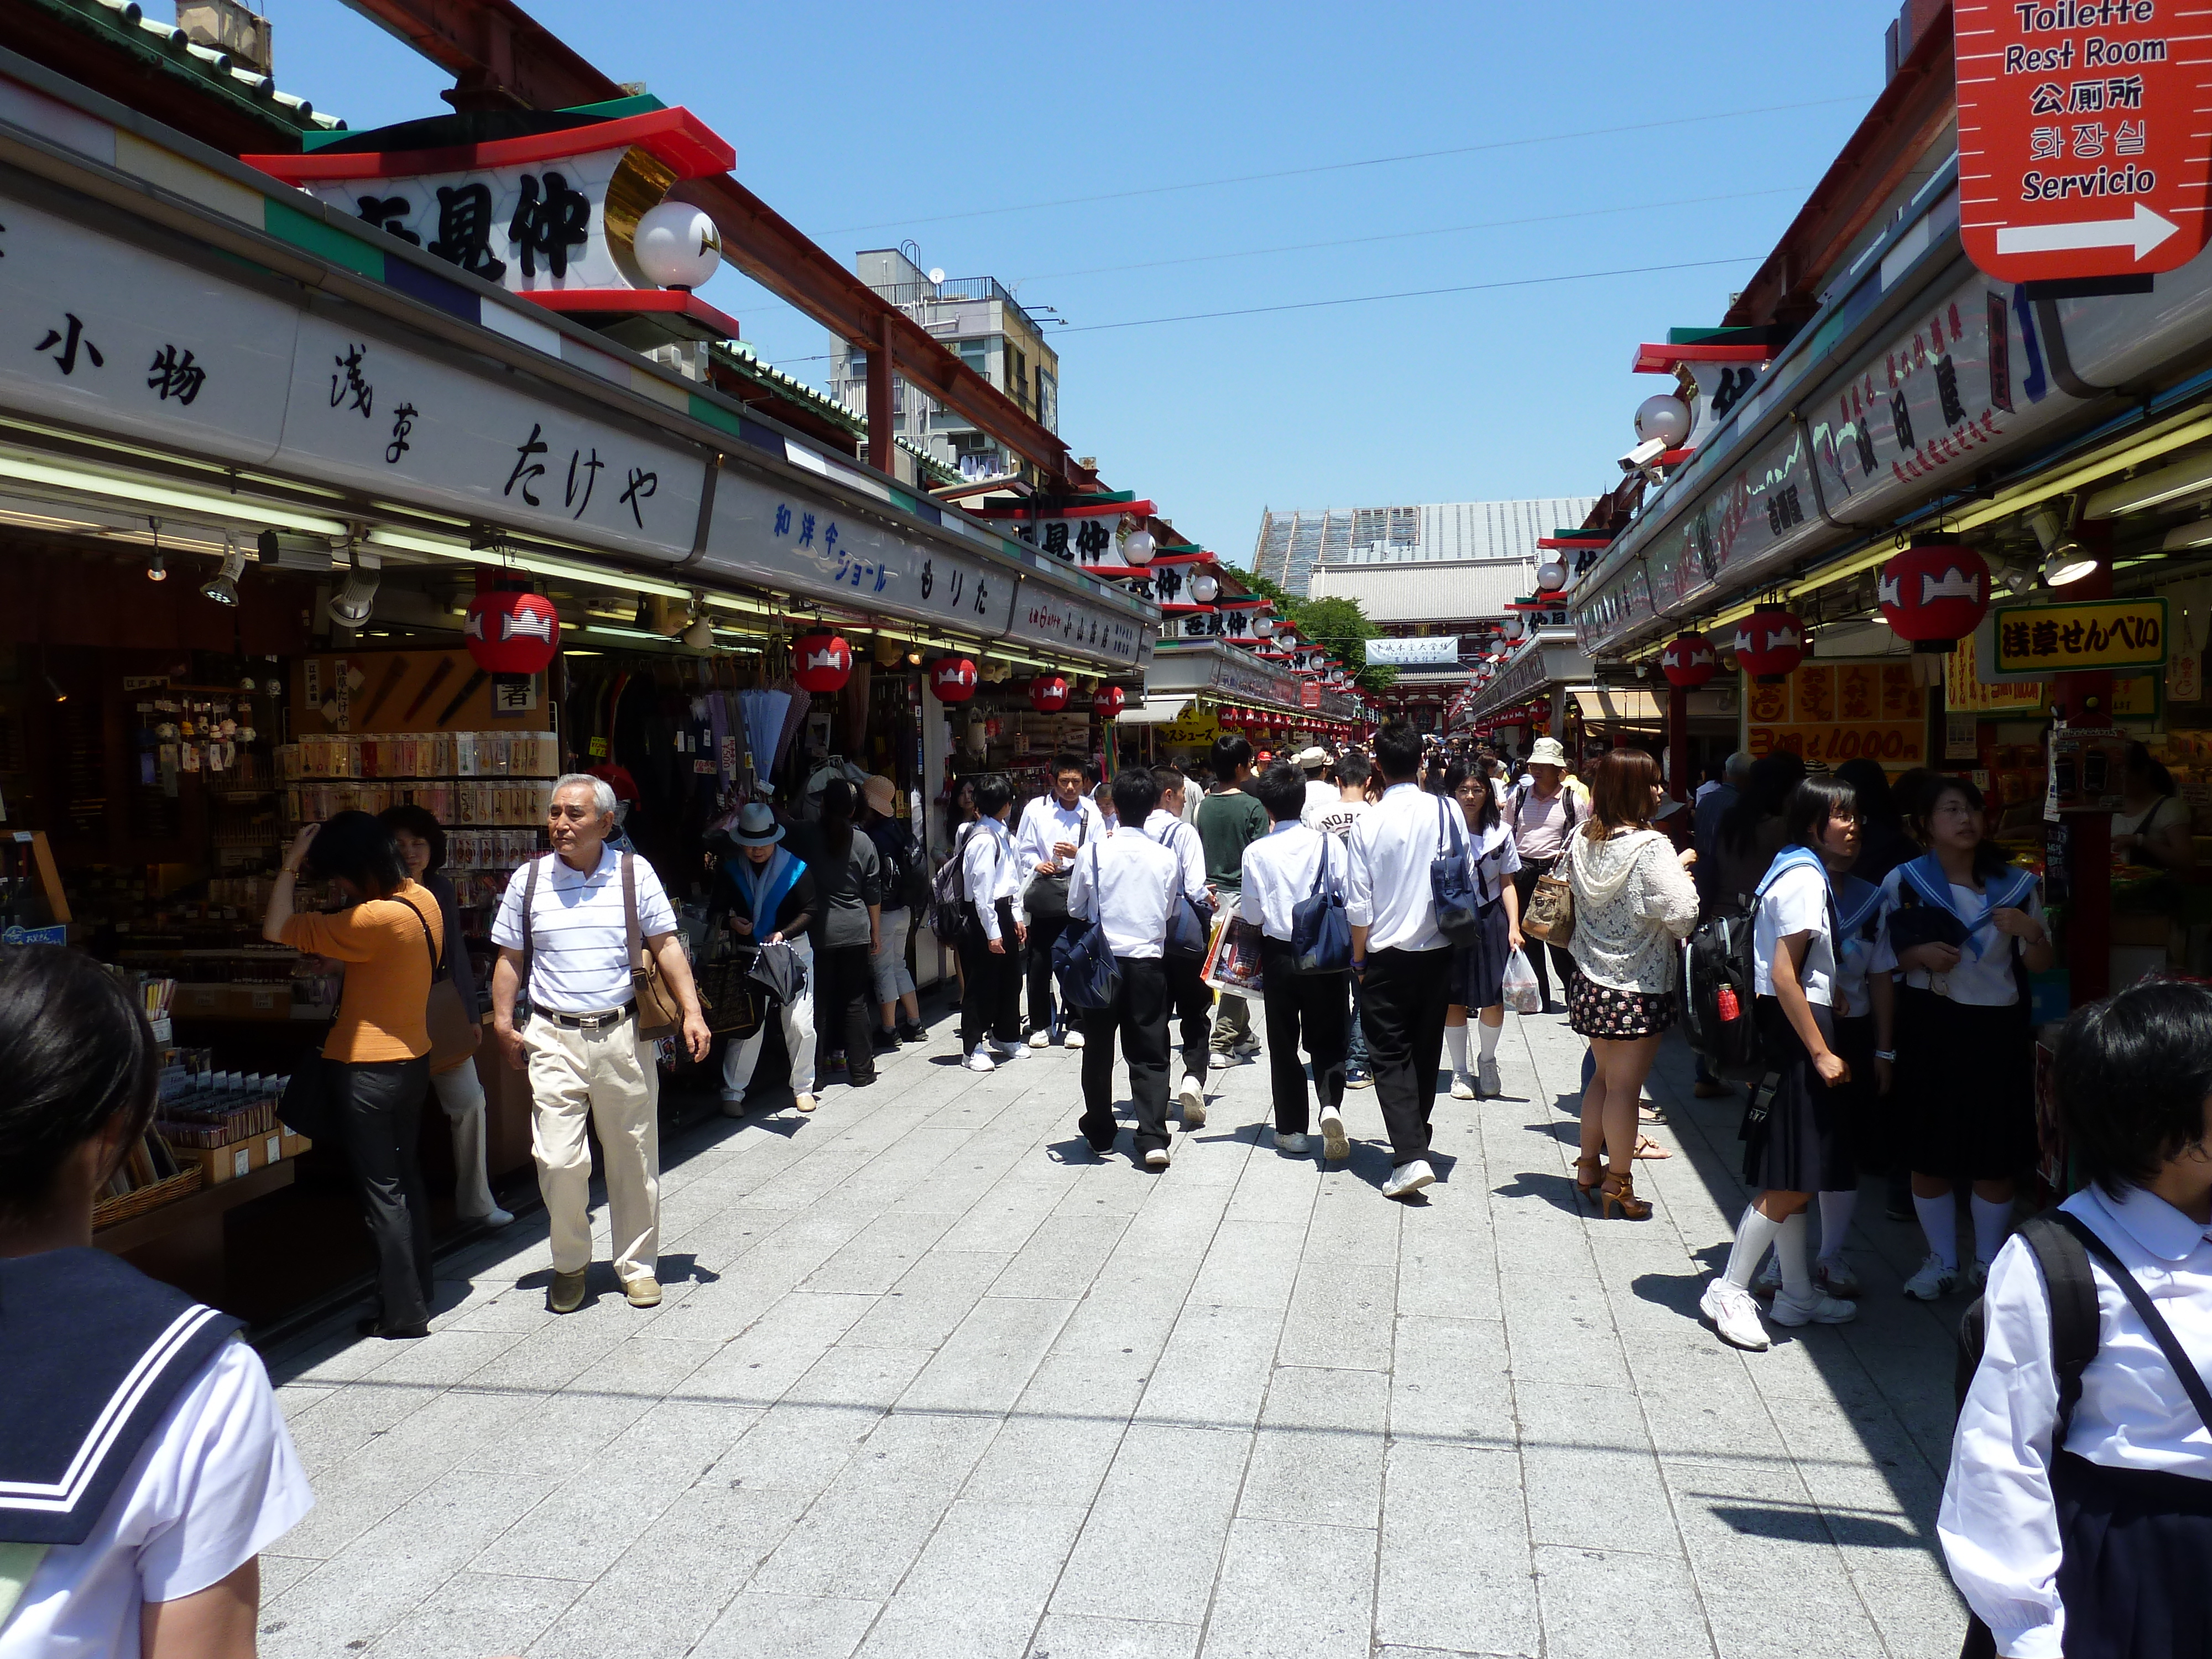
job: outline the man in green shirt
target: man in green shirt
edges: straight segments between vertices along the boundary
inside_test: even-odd
[[[1243,736],[1226,734],[1216,738],[1208,761],[1215,780],[1197,810],[1196,825],[1204,850],[1208,881],[1220,896],[1222,914],[1233,916],[1241,887],[1243,855],[1246,848],[1268,833],[1270,820],[1262,804],[1242,787],[1250,776],[1253,749]],[[1212,1053],[1219,1064],[1255,1059],[1261,1047],[1252,1034],[1249,1006],[1244,997],[1221,992],[1212,1040]]]

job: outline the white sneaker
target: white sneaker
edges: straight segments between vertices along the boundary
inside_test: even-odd
[[[1862,1293],[1861,1281],[1856,1273],[1840,1255],[1832,1258],[1824,1257],[1816,1262],[1813,1275],[1815,1287],[1830,1296],[1844,1298],[1855,1298]]]
[[[1286,1133],[1277,1130],[1273,1134],[1273,1144],[1278,1150],[1294,1154],[1304,1154],[1310,1149],[1309,1137],[1304,1133]]]
[[[1063,1046],[1067,1050],[1080,1050],[1085,1047],[1085,1040],[1084,1034],[1079,1030],[1070,1030],[1064,1035]]]
[[[1471,1100],[1477,1097],[1472,1081],[1465,1073],[1455,1073],[1449,1091],[1450,1097],[1456,1100]]]
[[[1476,1080],[1477,1097],[1499,1098],[1503,1091],[1498,1066],[1495,1058],[1482,1058],[1478,1060]]]
[[[1958,1288],[1960,1279],[1957,1270],[1945,1266],[1939,1256],[1930,1254],[1923,1261],[1920,1267],[1903,1285],[1903,1293],[1910,1297],[1931,1302],[1939,1299]]]
[[[1769,1310],[1769,1316],[1777,1323],[1793,1327],[1815,1322],[1832,1325],[1849,1322],[1856,1317],[1857,1304],[1826,1295],[1815,1289],[1808,1300],[1800,1302],[1784,1292],[1776,1297]]]
[[[1770,1296],[1779,1293],[1782,1285],[1778,1258],[1771,1249],[1759,1273],[1755,1276],[1752,1288],[1754,1294]]]
[[[991,1045],[998,1060],[1001,1063],[1011,1061],[1024,1057],[1028,1050],[1020,1043],[999,1043],[994,1040]],[[1034,1036],[1030,1041],[1031,1047],[1043,1047],[1043,1042]]]
[[[1754,1352],[1766,1351],[1771,1342],[1761,1322],[1758,1305],[1749,1293],[1726,1278],[1716,1278],[1708,1285],[1700,1299],[1700,1311],[1711,1321],[1723,1340],[1734,1346]]]
[[[1028,1048],[1039,1049],[1048,1047],[1050,1042],[1050,1032],[1048,1029],[1041,1029],[1028,1034],[1027,1042]]]
[[[979,1043],[965,1061],[966,1069],[979,1073],[990,1073],[997,1070],[997,1063],[994,1056],[991,1044]]]
[[[1433,1183],[1436,1178],[1433,1170],[1425,1160],[1417,1159],[1395,1169],[1382,1188],[1382,1194],[1387,1198],[1404,1197],[1420,1191]]]
[[[793,1099],[796,1109],[802,1113],[810,1113],[815,1110],[817,1106],[817,1097],[810,1092],[798,1093]],[[994,1069],[987,1064],[982,1069]]]
[[[1320,1128],[1324,1146],[1324,1158],[1328,1161],[1343,1161],[1349,1158],[1348,1136],[1340,1111],[1334,1108],[1323,1108],[1320,1115]]]
[[[1176,1092],[1182,1127],[1187,1131],[1203,1127],[1206,1120],[1207,1109],[1202,1085],[1194,1076],[1185,1073]]]
[[[487,1212],[476,1215],[457,1214],[456,1219],[465,1224],[477,1225],[490,1230],[501,1229],[512,1224],[515,1216],[495,1204]]]
[[[1162,1170],[1170,1166],[1170,1154],[1166,1147],[1149,1149],[1144,1155],[1143,1162],[1146,1168],[1153,1170]]]
[[[1966,1268],[1966,1285],[1970,1293],[1979,1294],[1984,1288],[1990,1264],[1977,1260]]]

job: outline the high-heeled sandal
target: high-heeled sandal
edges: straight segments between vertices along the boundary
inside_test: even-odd
[[[1651,1204],[1636,1198],[1632,1176],[1626,1174],[1607,1174],[1600,1189],[1599,1200],[1601,1218],[1609,1218],[1617,1207],[1625,1219],[1642,1220],[1649,1218],[1652,1212]]]
[[[1584,1193],[1591,1192],[1598,1187],[1602,1177],[1603,1158],[1601,1154],[1578,1157],[1575,1162],[1576,1171],[1575,1184],[1578,1191]]]

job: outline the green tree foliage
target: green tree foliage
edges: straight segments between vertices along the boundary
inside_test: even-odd
[[[1366,663],[1365,641],[1380,635],[1380,628],[1367,618],[1358,601],[1342,598],[1297,599],[1269,579],[1239,567],[1237,576],[1245,586],[1272,599],[1278,614],[1288,618],[1303,637],[1311,640],[1347,666],[1354,684],[1364,690],[1378,691],[1389,686],[1398,676],[1395,667]]]

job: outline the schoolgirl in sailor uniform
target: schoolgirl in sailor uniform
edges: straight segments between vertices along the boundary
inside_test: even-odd
[[[1840,931],[1832,882],[1847,873],[1858,852],[1857,797],[1849,784],[1824,776],[1797,783],[1784,808],[1785,842],[1758,884],[1753,926],[1754,1020],[1772,1073],[1753,1091],[1745,1121],[1746,1181],[1757,1193],[1742,1216],[1727,1266],[1703,1293],[1701,1310],[1730,1345],[1759,1351],[1770,1346],[1751,1295],[1753,1273],[1771,1246],[1778,1261],[1779,1287],[1768,1317],[1783,1325],[1846,1322],[1856,1316],[1856,1304],[1821,1291],[1808,1271],[1805,1213],[1811,1194],[1856,1185],[1841,1091],[1851,1073],[1837,1048],[1835,1008]]]
[[[2047,969],[2054,957],[2037,881],[2031,873],[2009,866],[1986,835],[1983,796],[1970,781],[1944,776],[1926,786],[1910,817],[1913,833],[1930,851],[1893,869],[1884,880],[1881,933],[1869,969],[1879,1079],[1896,1092],[1917,1208],[1930,1253],[1903,1288],[1918,1300],[1937,1300],[1960,1283],[1954,1182],[1971,1180],[1976,1256],[1966,1281],[1978,1289],[2008,1227],[2016,1174],[2035,1160],[2031,1026],[2023,975]]]
[[[1960,1410],[1937,1528],[1954,1580],[1980,1621],[1963,1651],[2016,1659],[2208,1659],[2212,1645],[2212,1400],[2203,1376],[2212,1341],[2212,989],[2153,979],[2074,1013],[2056,1057],[2058,1109],[2075,1169],[2089,1183],[2063,1203],[2045,1238],[2014,1237],[1995,1257],[1982,1305],[1984,1346]],[[2075,1265],[2048,1279],[2032,1243],[2069,1245]]]
[[[159,1060],[149,1026],[120,983],[75,949],[34,947],[0,951],[0,1659],[136,1655],[146,1659],[189,1659],[252,1652],[260,1595],[258,1556],[305,1515],[313,1503],[260,1358],[235,1336],[241,1322],[153,1279],[93,1243],[94,1200],[142,1141],[155,1109]]]
[[[1447,1009],[1445,1036],[1453,1071],[1451,1097],[1463,1099],[1495,1097],[1501,1091],[1495,1051],[1504,1022],[1503,976],[1511,955],[1523,945],[1518,925],[1518,897],[1512,878],[1522,867],[1515,838],[1502,819],[1497,799],[1480,771],[1464,761],[1453,761],[1445,772],[1445,786],[1466,818],[1468,840],[1466,850],[1475,891],[1479,931],[1474,942],[1455,947],[1451,953],[1451,1000]],[[1468,1011],[1478,1011],[1479,1045],[1476,1069],[1470,1077],[1466,1048]]]

